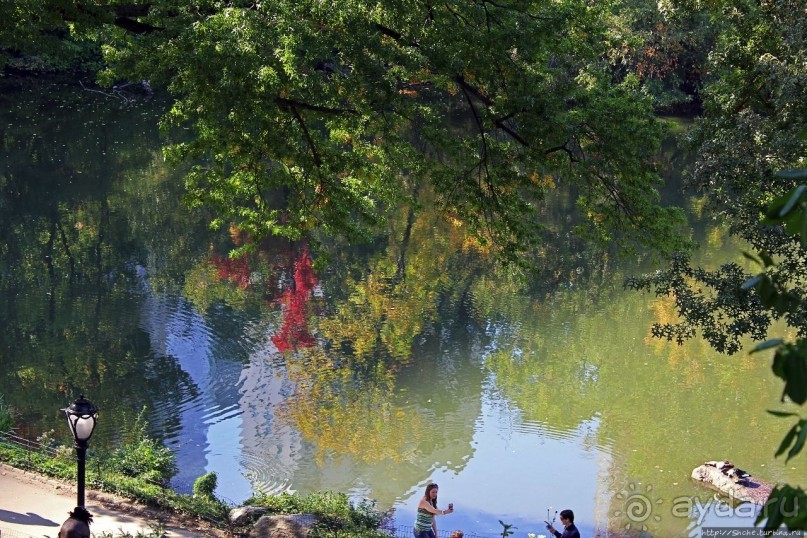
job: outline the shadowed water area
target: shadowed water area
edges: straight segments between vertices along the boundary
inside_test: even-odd
[[[50,430],[66,441],[69,434],[58,411],[81,391],[102,410],[92,447],[114,444],[124,424],[146,407],[152,432],[176,453],[180,471],[171,485],[186,493],[197,476],[216,471],[219,497],[237,503],[255,493],[337,491],[377,500],[379,508],[395,508],[399,524],[412,525],[417,501],[430,480],[440,484],[440,506],[453,502],[457,512],[439,520],[440,528],[501,535],[500,520],[515,526],[514,536],[543,532],[543,520],[564,508],[573,508],[583,536],[607,529],[647,530],[657,536],[693,536],[704,526],[753,526],[754,508],[727,504],[689,479],[692,469],[707,460],[727,458],[763,480],[802,484],[807,474],[773,455],[790,424],[765,412],[780,408],[781,383],[771,374],[768,354],[722,356],[697,339],[679,347],[648,336],[652,322],[674,320],[672,302],[623,289],[623,278],[653,268],[645,259],[622,260],[579,242],[569,234],[571,197],[559,190],[546,211],[547,239],[538,257],[544,272],[527,283],[514,279],[493,263],[485,249],[435,212],[402,207],[390,220],[389,230],[368,246],[326,245],[321,256],[304,244],[267,241],[249,255],[232,258],[227,254],[246,239],[236,230],[210,231],[208,214],[182,205],[182,172],[165,166],[157,124],[165,103],[89,92],[68,84],[3,81],[0,93],[0,393],[17,412],[16,432],[32,439]],[[744,263],[740,248],[717,223],[701,220],[697,198],[678,198],[689,209],[702,265],[713,268],[729,260]],[[661,158],[673,183],[685,157],[669,145]],[[429,192],[423,189],[420,202],[428,208]]]

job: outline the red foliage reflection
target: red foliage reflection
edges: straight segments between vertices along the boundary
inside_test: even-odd
[[[285,306],[286,313],[283,325],[279,333],[272,337],[272,341],[280,352],[301,347],[310,347],[314,345],[314,339],[308,330],[307,324],[306,307],[312,290],[317,283],[316,277],[312,269],[312,262],[307,249],[303,249],[295,263],[294,276],[294,285],[292,289],[286,290],[280,298],[280,302]]]
[[[250,283],[250,270],[246,254],[239,258],[234,258],[212,254],[211,259],[213,264],[216,269],[219,280],[227,280],[234,283],[240,288],[245,289]]]

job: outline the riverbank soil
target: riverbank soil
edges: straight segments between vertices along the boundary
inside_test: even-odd
[[[76,504],[76,490],[74,484],[43,477],[34,473],[23,471],[0,463],[0,538],[56,537],[60,527]],[[169,538],[190,537],[222,538],[229,535],[223,531],[210,528],[197,521],[180,517],[173,514],[160,512],[116,496],[88,489],[85,493],[87,510],[94,516],[91,531],[96,536],[105,532],[117,537],[124,533],[135,535],[139,532],[147,535],[153,527],[162,523]]]

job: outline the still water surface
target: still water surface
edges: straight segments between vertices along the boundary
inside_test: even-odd
[[[266,242],[253,255],[232,259],[226,254],[243,240],[236,230],[209,231],[206,215],[181,205],[182,174],[163,164],[157,122],[164,106],[158,101],[133,101],[82,91],[68,85],[5,82],[0,93],[0,187],[0,305],[0,392],[18,412],[18,433],[33,438],[50,429],[66,435],[58,410],[82,391],[101,409],[102,422],[92,444],[111,444],[142,407],[148,410],[153,432],[176,452],[180,471],[172,486],[187,492],[196,477],[213,470],[219,475],[218,495],[237,504],[256,491],[337,491],[377,500],[379,507],[396,509],[398,523],[411,526],[418,498],[431,480],[440,484],[440,504],[455,503],[456,513],[439,520],[441,528],[501,535],[500,520],[515,526],[515,537],[541,531],[548,512],[573,507],[582,533],[629,527],[661,536],[694,536],[702,526],[752,526],[753,509],[715,501],[711,492],[690,482],[690,471],[705,460],[728,458],[764,480],[805,483],[805,471],[772,456],[789,425],[764,411],[780,408],[781,385],[770,372],[770,356],[720,356],[698,340],[677,347],[648,337],[650,324],[675,318],[669,302],[621,289],[623,277],[650,267],[642,260],[621,261],[579,244],[568,235],[563,208],[572,203],[561,195],[546,216],[551,234],[541,255],[544,277],[523,285],[490,263],[484,250],[434,213],[401,208],[386,234],[369,247],[329,245],[317,256],[305,245]],[[743,258],[720,227],[697,220],[697,201],[683,200],[691,208],[705,266]],[[666,152],[673,178],[678,162]]]

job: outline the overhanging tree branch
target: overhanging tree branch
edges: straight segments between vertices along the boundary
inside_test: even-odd
[[[416,42],[404,40],[403,35],[398,32],[380,24],[381,23],[375,23],[375,28],[381,32],[382,34],[392,38],[396,41],[403,44],[419,49],[420,45]]]
[[[548,149],[544,151],[544,155],[548,156],[553,153],[559,151],[564,151],[569,157],[570,161],[575,162],[579,162],[579,160],[572,150],[567,146],[568,142],[567,142],[562,145],[553,147]]]
[[[317,105],[313,105],[308,103],[280,97],[276,97],[275,101],[278,105],[284,108],[295,109],[305,109],[330,114],[340,114],[345,113],[354,114],[358,114],[357,110],[345,108],[334,108]]]
[[[635,217],[635,211],[630,208],[627,204],[625,204],[619,191],[614,182],[610,180],[600,173],[593,174],[600,182],[609,194],[615,205],[619,208],[620,212],[619,214],[624,215],[629,221],[635,225],[637,224]]]
[[[322,162],[315,143],[306,125],[304,120],[295,106],[291,106],[290,109],[301,127],[309,147],[311,151],[314,162],[317,167],[321,166]]]
[[[457,84],[466,92],[471,94],[482,102],[486,107],[490,107],[493,105],[493,101],[488,97],[479,91],[479,89],[469,84],[462,75],[457,75],[454,79]],[[507,117],[500,119],[494,119],[494,124],[499,128],[525,147],[529,147],[530,144],[527,141],[511,128],[504,124]]]

